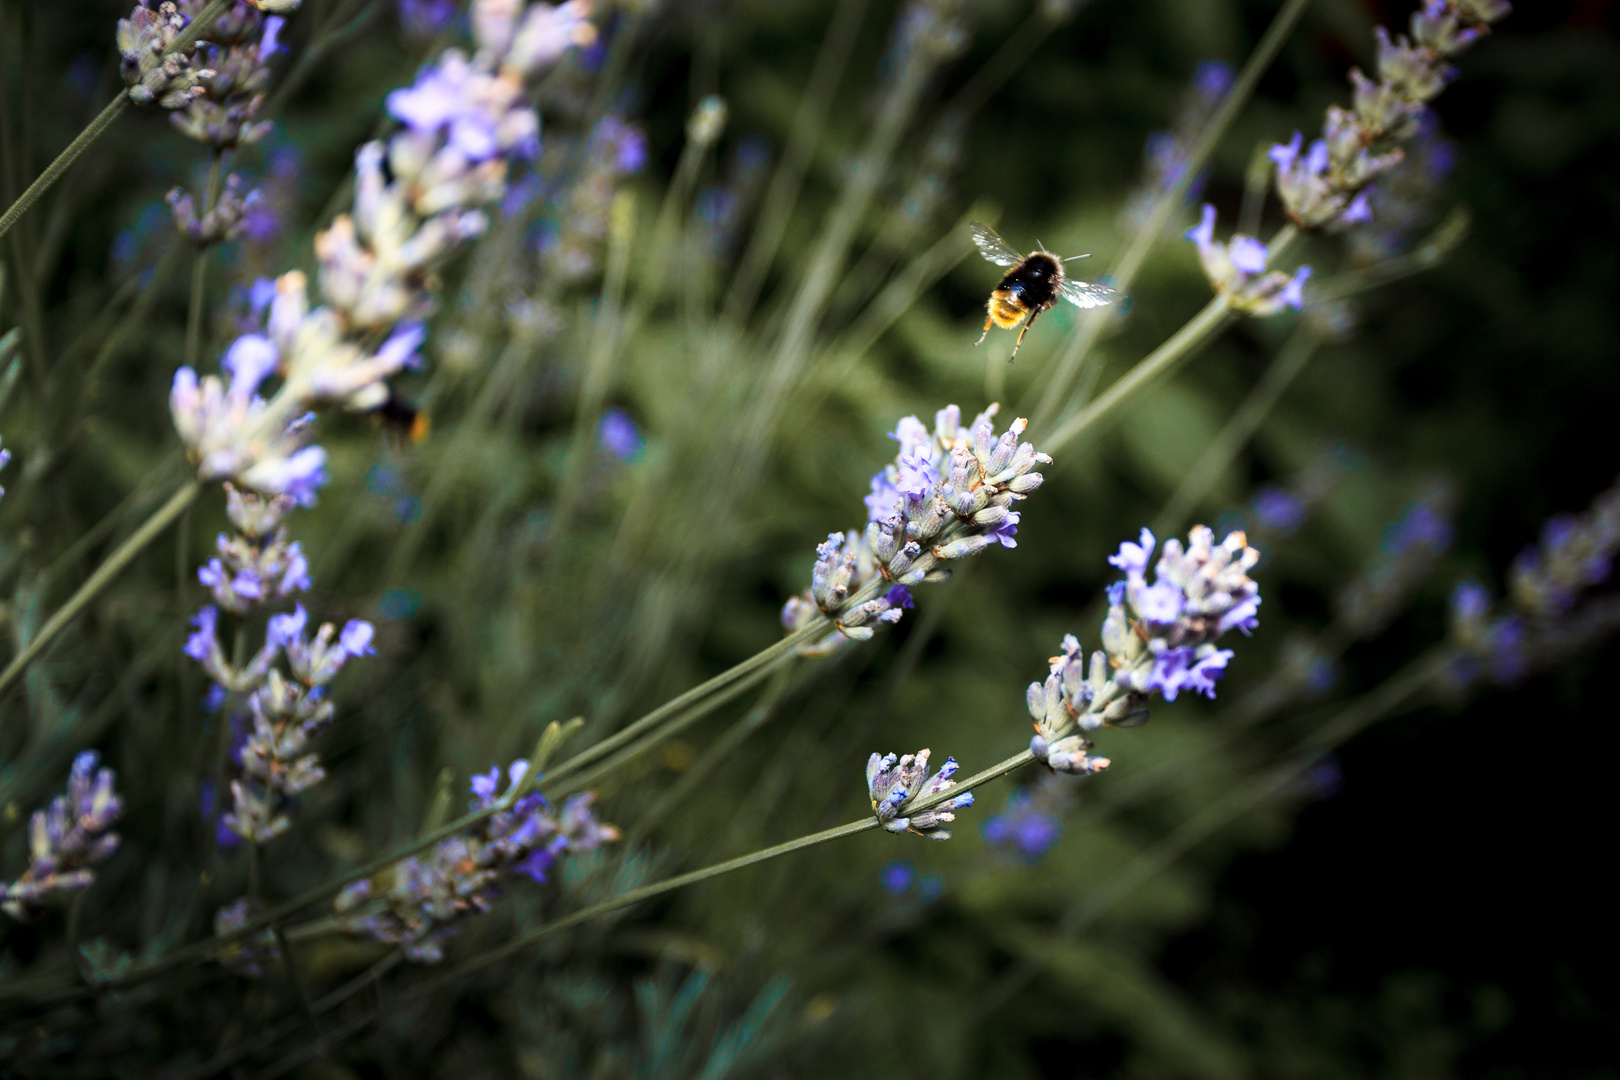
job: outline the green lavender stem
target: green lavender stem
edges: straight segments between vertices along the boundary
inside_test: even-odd
[[[1045,452],[1054,453],[1109,415],[1125,402],[1172,371],[1208,343],[1233,317],[1223,294],[1217,294],[1198,314],[1167,340],[1115,382],[1104,393],[1062,424],[1040,444]],[[1268,246],[1274,260],[1279,258],[1300,238],[1297,229],[1290,224],[1279,231]]]
[[[1041,442],[1042,451],[1054,453],[1114,411],[1127,400],[1189,358],[1206,344],[1233,318],[1224,296],[1218,294],[1190,321],[1112,385],[1106,392],[1086,406]]]
[[[527,782],[515,788],[496,804],[453,820],[334,879],[262,911],[228,934],[212,937],[153,960],[131,966],[105,985],[121,985],[149,978],[192,962],[204,961],[215,955],[220,947],[273,924],[363,878],[370,877],[407,858],[498,813],[528,790]],[[546,790],[594,762],[650,733],[655,727],[757,671],[767,671],[793,657],[797,648],[826,632],[830,624],[825,618],[812,622],[772,646],[650,712],[624,730],[563,762],[544,779]],[[873,597],[886,582],[878,580],[851,597],[852,606]]]
[[[1151,528],[1160,537],[1175,532],[1230,467],[1239,452],[1249,442],[1282,395],[1302,371],[1323,341],[1322,333],[1314,321],[1307,319],[1301,321],[1248,396],[1214,440],[1204,451],[1170,498]]]
[[[1189,151],[1184,168],[1176,182],[1159,195],[1146,221],[1108,271],[1115,288],[1127,292],[1172,215],[1182,203],[1191,182],[1202,172],[1204,164],[1252,94],[1255,87],[1311,0],[1287,0],[1240,72],[1232,88]],[[1032,432],[1042,433],[1054,422],[1082,363],[1110,315],[1106,312],[1096,312],[1082,320],[1077,331],[1060,356],[1030,425]]]
[[[430,995],[528,947],[545,938],[665,894],[780,857],[878,828],[876,816],[870,816],[634,889],[528,931],[471,958],[393,998],[389,1008],[396,1008]],[[921,813],[1030,763],[1034,757],[1027,749],[908,809],[908,813]],[[257,1076],[267,1078],[278,1076],[367,1026],[379,1013],[371,1012],[348,1022],[321,1039],[297,1050]]]
[[[86,606],[124,570],[148,544],[173,523],[196,498],[202,489],[202,481],[191,480],[179,490],[101,564],[64,605],[55,612],[40,630],[0,673],[0,692],[10,686],[24,670]]]
[[[198,244],[194,254],[185,343],[185,364],[195,369],[200,359],[204,301],[206,296],[206,274],[210,244]],[[209,178],[203,203],[202,216],[206,215],[216,207],[220,194],[223,171],[223,152],[217,148],[212,151]]]
[[[127,88],[112,100],[45,169],[0,217],[0,237],[4,236],[12,227],[66,171],[122,114],[130,103]],[[236,0],[214,0],[201,14],[179,33],[163,55],[189,48],[211,27],[215,19],[233,5]]]

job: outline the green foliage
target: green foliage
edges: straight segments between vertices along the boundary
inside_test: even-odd
[[[996,271],[969,254],[959,223],[986,216],[1014,243],[1083,253],[1098,274],[1131,239],[1119,221],[1149,130],[1166,126],[1196,60],[1242,61],[1274,12],[1270,2],[1088,3],[1040,36],[1040,4],[964,3],[971,43],[929,73],[892,149],[872,137],[898,96],[889,36],[895,4],[738,3],[600,3],[610,85],[576,58],[537,90],[546,138],[535,176],[566,191],[590,128],[610,106],[647,127],[653,163],[616,192],[617,232],[595,237],[591,272],[570,280],[539,253],[572,212],[558,192],[504,216],[471,254],[446,268],[425,369],[400,381],[433,422],[418,444],[341,413],[321,419],[332,482],[292,527],[311,559],[314,619],[374,621],[379,655],[334,684],[339,718],[320,748],[331,774],[264,857],[266,895],[283,899],[334,878],[459,812],[468,776],[528,752],[549,723],[584,717],[561,759],[780,638],[779,605],[806,586],[817,540],[864,521],[863,497],[899,416],[1003,402],[1003,418],[1034,413],[1078,315],[1047,314],[1009,367],[1010,334],[972,346]],[[1189,970],[1177,943],[1245,953],[1225,891],[1236,866],[1284,844],[1321,791],[1276,779],[1351,704],[1443,637],[1445,590],[1465,572],[1495,577],[1550,513],[1575,511],[1613,478],[1614,453],[1571,453],[1568,429],[1604,430],[1613,392],[1612,192],[1591,177],[1615,135],[1614,42],[1527,12],[1468,56],[1439,113],[1465,160],[1412,244],[1456,204],[1473,210],[1473,235],[1438,268],[1356,296],[1357,333],[1325,343],[1194,507],[1199,520],[1230,521],[1262,483],[1291,483],[1344,441],[1356,449],[1302,529],[1264,545],[1262,630],[1241,644],[1218,702],[1178,699],[1144,728],[1098,735],[1114,767],[1069,793],[1062,840],[1036,863],[997,850],[977,834],[1007,792],[986,786],[948,845],[874,832],[760,864],[552,937],[418,1000],[406,996],[440,972],[387,968],[322,1026],[376,1019],[296,1075],[695,1078],[799,1075],[1448,1076],[1504,1029],[1513,1007],[1496,984],[1397,959],[1368,989],[1302,971]],[[646,883],[869,814],[860,771],[869,751],[930,747],[976,771],[1021,750],[1029,735],[1022,695],[1066,631],[1095,646],[1110,552],[1156,515],[1281,350],[1298,319],[1239,322],[1185,367],[1062,451],[1025,510],[1016,549],[986,552],[874,642],[792,667],[593,780],[600,811],[632,840],[504,901],[452,939],[445,969],[556,918]],[[0,931],[0,1071],[21,1076],[184,1075],[268,1032],[253,1068],[317,1044],[283,968],[250,983],[209,965],[130,989],[76,991],[207,935],[215,909],[247,890],[246,857],[217,850],[197,805],[222,741],[181,643],[223,512],[212,490],[79,618],[0,701],[0,863],[9,879],[26,862],[26,815],[57,791],[73,753],[93,744],[118,771],[126,802],[122,851],[99,870],[70,945],[63,916]],[[18,458],[0,479],[0,608],[17,650],[184,477],[165,403],[184,346],[188,280],[159,198],[207,168],[158,116],[137,115],[110,131],[8,237],[0,305],[0,434]],[[297,154],[278,237],[221,251],[209,270],[204,370],[238,331],[253,276],[313,266],[311,238],[343,201],[353,150],[432,46],[398,31],[389,4],[309,3],[288,27],[293,57],[318,56],[276,102],[277,140],[241,164],[268,179],[276,154]],[[33,175],[110,94],[111,11],[9,4],[0,14],[6,193]],[[1206,194],[1235,219],[1251,149],[1313,125],[1374,47],[1362,4],[1318,0],[1211,163]],[[1461,541],[1374,641],[1339,640],[1337,685],[1265,704],[1299,683],[1289,648],[1342,630],[1334,597],[1376,557],[1385,531],[1438,474],[1459,491]],[[712,210],[751,138],[782,162],[830,17],[861,20],[754,307],[727,301],[769,184],[736,191],[740,234],[717,245]],[[1090,359],[1082,384],[1104,388],[1208,302],[1182,208]],[[383,948],[314,934],[294,942],[299,976],[318,998],[376,970]],[[689,110],[714,91],[729,102],[728,129],[678,191]],[[1023,34],[1034,51],[970,116],[957,95]],[[594,433],[603,408],[624,409],[647,441],[633,461],[617,460]],[[1312,236],[1301,251],[1321,280],[1364,267],[1339,236]],[[826,248],[860,163],[877,171],[845,252]],[[879,873],[900,859],[943,889],[885,893]],[[832,261],[824,298],[797,339],[792,312],[816,283],[818,253]],[[610,291],[615,239],[627,251],[622,303]],[[96,94],[62,79],[82,56]],[[1527,201],[1584,199],[1581,215]],[[1384,782],[1375,762],[1351,783]]]

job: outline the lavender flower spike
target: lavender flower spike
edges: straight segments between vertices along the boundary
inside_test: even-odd
[[[93,865],[107,859],[119,846],[119,836],[109,831],[121,814],[122,802],[114,790],[114,771],[98,767],[96,751],[83,751],[73,761],[66,794],[55,798],[47,809],[34,812],[29,827],[30,866],[21,878],[0,889],[0,909],[19,921],[30,921],[43,914],[46,903],[63,895],[87,888],[94,880]]]
[[[153,4],[152,0],[142,0],[133,9],[130,16],[117,23],[116,41],[121,57],[121,73],[128,88],[130,100],[140,105],[155,104],[170,110],[184,108],[206,92],[205,82],[214,77],[215,72],[197,63],[197,45],[162,55],[192,20],[171,0]]]
[[[499,897],[502,883],[522,876],[541,883],[557,860],[592,850],[619,837],[618,828],[598,822],[592,808],[594,793],[586,792],[571,797],[555,815],[542,795],[532,792],[467,832],[444,840],[432,853],[404,861],[385,895],[375,896],[377,888],[369,878],[345,889],[334,901],[334,909],[345,934],[402,946],[405,956],[414,962],[433,963],[443,959],[443,946],[462,919],[488,912]],[[502,770],[493,767],[489,773],[472,778],[473,808],[487,809],[496,803]],[[510,786],[520,783],[530,764],[520,759],[506,770]]]
[[[873,753],[869,759],[866,772],[872,808],[884,829],[896,833],[909,831],[941,842],[950,839],[951,832],[939,826],[955,820],[954,810],[973,805],[973,792],[966,792],[925,812],[908,815],[905,808],[954,787],[953,777],[959,768],[954,758],[949,758],[932,777],[928,776],[929,749],[924,749],[897,759],[895,754],[881,755]]]
[[[1233,628],[1249,634],[1258,624],[1259,590],[1247,573],[1260,559],[1241,532],[1233,532],[1218,546],[1210,529],[1200,526],[1192,529],[1186,548],[1177,538],[1165,542],[1151,585],[1145,575],[1158,542],[1145,528],[1136,543],[1126,541],[1108,561],[1127,575],[1108,589],[1109,608],[1101,630],[1103,649],[1092,653],[1088,665],[1078,639],[1067,635],[1044,683],[1031,683],[1025,697],[1037,731],[1030,744],[1033,754],[1057,771],[1084,775],[1107,767],[1109,760],[1086,755],[1092,746],[1083,735],[1100,727],[1129,728],[1147,722],[1150,697],[1156,692],[1169,701],[1186,689],[1211,697],[1233,652],[1215,647],[1214,640]]]
[[[1307,266],[1302,266],[1291,276],[1279,271],[1267,270],[1270,254],[1265,244],[1249,236],[1237,233],[1226,244],[1214,240],[1215,210],[1212,205],[1204,204],[1200,224],[1186,232],[1185,237],[1195,244],[1206,275],[1217,293],[1226,297],[1229,306],[1236,311],[1258,317],[1269,317],[1282,311],[1285,307],[1299,310],[1303,303],[1303,286],[1313,271]]]

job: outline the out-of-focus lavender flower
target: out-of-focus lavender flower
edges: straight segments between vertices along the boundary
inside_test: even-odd
[[[1261,527],[1283,535],[1291,534],[1303,524],[1306,514],[1306,506],[1299,497],[1276,486],[1265,485],[1258,490],[1251,504],[1256,521]]]
[[[1037,806],[1031,791],[1018,790],[1010,794],[1001,813],[992,816],[985,821],[981,829],[985,841],[995,847],[1013,850],[1026,860],[1033,862],[1045,854],[1060,838],[1062,828],[1059,819],[1043,807]]]
[[[909,862],[897,860],[884,867],[879,876],[880,884],[884,891],[897,896],[909,891],[916,881],[917,876],[915,866]]]
[[[918,802],[947,791],[955,785],[953,778],[959,767],[952,757],[930,777],[928,767],[930,750],[924,749],[897,759],[895,754],[882,755],[874,753],[870,756],[866,771],[870,799],[874,812],[885,830],[898,833],[909,831],[934,840],[949,840],[951,832],[941,826],[955,820],[954,811],[973,805],[973,792],[967,792],[945,801],[933,809],[917,813],[908,810]]]
[[[638,128],[613,115],[608,115],[599,122],[590,137],[589,154],[610,163],[619,173],[628,175],[638,172],[646,165],[648,158],[648,148],[645,134]]]
[[[444,30],[455,18],[460,10],[456,0],[397,0],[396,6],[401,25],[409,34],[419,37],[430,38]]]
[[[646,443],[633,419],[623,409],[611,409],[603,414],[597,426],[598,439],[607,451],[622,462],[633,462],[639,460],[645,449]]]
[[[1269,317],[1287,308],[1300,309],[1303,304],[1303,287],[1313,271],[1307,266],[1299,267],[1292,276],[1268,268],[1270,254],[1266,245],[1252,237],[1237,233],[1226,244],[1214,240],[1215,208],[1205,203],[1200,223],[1184,235],[1196,245],[1202,266],[1217,294],[1224,295],[1233,310],[1257,317]]]
[[[1389,555],[1398,556],[1417,546],[1425,546],[1441,550],[1448,548],[1454,536],[1454,530],[1449,520],[1437,507],[1432,499],[1420,499],[1413,503],[1399,521],[1387,529],[1383,542],[1383,550]]]
[[[1231,533],[1217,546],[1212,531],[1202,526],[1192,529],[1187,546],[1173,538],[1166,542],[1155,568],[1155,581],[1149,585],[1145,575],[1158,542],[1146,528],[1136,542],[1125,542],[1108,561],[1127,575],[1108,589],[1109,608],[1102,625],[1102,649],[1092,653],[1088,669],[1082,647],[1073,635],[1066,636],[1044,683],[1031,683],[1025,697],[1037,731],[1031,742],[1032,753],[1056,771],[1082,775],[1108,767],[1108,759],[1089,757],[1090,743],[1082,734],[1100,727],[1134,727],[1148,721],[1147,703],[1155,692],[1172,701],[1184,689],[1211,697],[1234,652],[1216,647],[1214,641],[1234,628],[1248,635],[1256,626],[1260,595],[1248,572],[1260,558],[1241,532]]]
[[[199,377],[189,366],[176,371],[170,395],[171,415],[200,479],[234,479],[245,487],[269,496],[288,495],[301,504],[311,504],[326,478],[324,449],[303,444],[308,421],[304,415],[279,416],[257,392],[280,357],[263,337],[247,335],[235,342],[222,361],[230,381],[228,385],[217,375]]]
[[[122,802],[114,789],[115,777],[111,768],[98,768],[99,756],[94,750],[79,753],[71,766],[66,794],[56,797],[47,809],[34,812],[29,822],[29,867],[21,877],[0,889],[0,909],[17,920],[28,921],[40,917],[48,904],[68,894],[88,888],[94,880],[93,865],[107,859],[119,846],[119,835],[110,831],[122,812]]]
[[[1509,572],[1509,588],[1515,603],[1537,618],[1548,618],[1565,613],[1582,591],[1609,579],[1616,550],[1620,548],[1620,486],[1601,495],[1583,515],[1555,517],[1544,526],[1539,546],[1526,549],[1515,560]]]
[[[222,967],[241,977],[256,979],[264,976],[280,956],[279,946],[272,931],[267,928],[231,941],[215,954]],[[213,920],[216,938],[232,934],[246,924],[253,912],[253,907],[248,898],[243,897],[218,909]]]
[[[1322,800],[1332,799],[1344,788],[1344,770],[1335,755],[1326,753],[1312,763],[1300,780],[1300,793],[1311,799]]]
[[[1128,199],[1121,213],[1121,225],[1133,233],[1145,226],[1155,203],[1161,195],[1179,183],[1187,171],[1189,151],[1231,88],[1234,74],[1230,65],[1220,61],[1203,61],[1196,66],[1189,86],[1176,105],[1170,129],[1152,132],[1145,143],[1143,180]],[[1184,199],[1189,204],[1197,202],[1205,178],[1200,174],[1187,187]]]
[[[1427,577],[1455,538],[1450,516],[1454,495],[1448,484],[1437,480],[1426,493],[1414,501],[1397,521],[1386,530],[1379,557],[1341,590],[1337,602],[1338,614],[1345,626],[1359,636],[1368,636],[1388,623],[1408,596]]]
[[[11,454],[9,450],[0,449],[0,469],[3,469],[9,462],[11,458]],[[5,493],[4,487],[0,487],[0,497],[3,497]]]
[[[258,191],[245,191],[242,179],[234,174],[227,178],[217,203],[203,215],[198,215],[191,195],[178,188],[172,189],[167,197],[178,231],[190,242],[199,246],[212,246],[234,239],[239,235],[249,215],[262,198]]]
[[[209,588],[218,607],[240,616],[256,606],[309,588],[308,564],[299,543],[290,542],[281,520],[296,500],[287,495],[269,500],[226,483],[231,522],[241,531],[235,535],[220,534],[217,540],[218,555],[198,570],[199,581]]]
[[[557,860],[593,850],[620,837],[617,828],[598,822],[592,808],[594,794],[586,792],[569,798],[559,813],[552,813],[543,796],[531,792],[464,833],[444,840],[431,854],[402,862],[385,893],[368,878],[345,889],[333,903],[343,931],[353,937],[398,944],[412,962],[433,963],[443,959],[443,945],[460,920],[488,912],[499,897],[501,883],[517,875],[542,883]],[[501,770],[493,768],[490,773],[472,778],[473,809],[489,809],[497,805]],[[507,769],[508,793],[526,776],[529,763],[520,759]]]
[[[1457,159],[1457,147],[1439,133],[1439,124],[1433,112],[1426,111],[1418,120],[1416,134],[1405,146],[1403,161],[1381,174],[1369,190],[1370,219],[1349,231],[1347,235],[1353,255],[1362,262],[1372,262],[1396,256],[1410,249],[1421,231],[1434,219],[1437,195],[1454,170]]]
[[[1273,146],[1270,155],[1277,168],[1277,190],[1287,214],[1303,228],[1339,227],[1368,221],[1373,213],[1367,185],[1402,162],[1403,144],[1418,133],[1429,103],[1456,73],[1446,61],[1466,48],[1510,9],[1498,0],[1427,0],[1410,21],[1411,38],[1376,29],[1379,82],[1352,68],[1353,109],[1329,106],[1321,137],[1306,145],[1303,135],[1296,131],[1289,143]]]

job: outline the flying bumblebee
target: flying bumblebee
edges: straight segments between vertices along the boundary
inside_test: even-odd
[[[412,443],[421,442],[429,434],[430,424],[428,415],[390,386],[387,397],[378,405],[366,411],[375,424],[391,438]]]
[[[992,293],[987,303],[988,318],[976,345],[982,343],[992,325],[1009,329],[1023,323],[1010,359],[1014,358],[1025,335],[1037,316],[1054,306],[1059,297],[1082,309],[1099,307],[1115,301],[1119,294],[1109,287],[1070,279],[1064,275],[1063,263],[1088,256],[1074,256],[1066,260],[1041,248],[1027,256],[1018,253],[990,226],[975,221],[970,227],[971,238],[985,259],[999,266],[1012,267]]]

